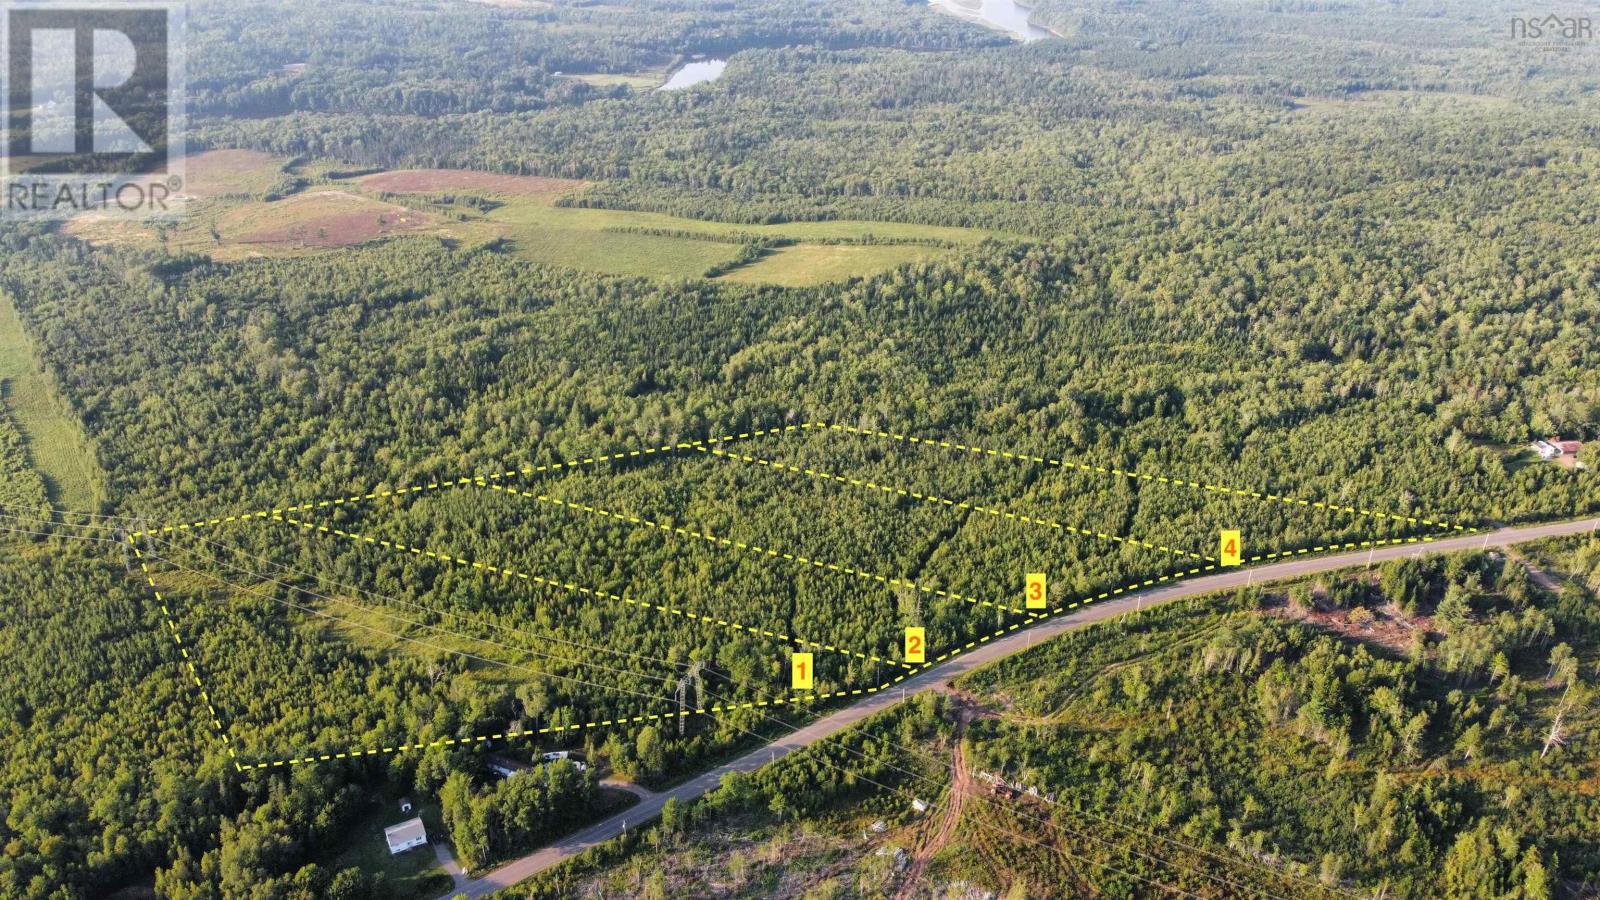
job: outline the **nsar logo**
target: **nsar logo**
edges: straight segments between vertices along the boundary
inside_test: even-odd
[[[1552,13],[1544,16],[1513,17],[1511,21],[1511,35],[1514,40],[1530,45],[1537,45],[1541,50],[1562,51],[1593,41],[1593,19],[1577,16],[1564,16]]]

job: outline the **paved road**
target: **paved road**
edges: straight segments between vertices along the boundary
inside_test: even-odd
[[[749,753],[668,790],[650,796],[628,810],[469,882],[459,893],[471,898],[483,897],[513,885],[657,816],[667,800],[689,801],[715,788],[725,774],[735,771],[746,772],[833,735],[882,710],[972,670],[1060,634],[1146,606],[1235,589],[1251,584],[1290,579],[1399,558],[1488,547],[1500,547],[1551,537],[1579,534],[1600,529],[1600,517],[1576,521],[1505,529],[1465,537],[1322,556],[1298,558],[1266,566],[1228,570],[1123,595],[1117,599],[1099,602],[1019,631],[963,654],[903,682],[898,688],[874,694]]]

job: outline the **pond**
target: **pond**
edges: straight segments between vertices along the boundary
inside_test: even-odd
[[[681,90],[697,84],[713,81],[721,76],[726,65],[726,60],[713,59],[689,62],[673,73],[670,78],[658,89],[664,91]]]
[[[929,0],[930,5],[944,12],[980,22],[996,29],[1004,31],[1024,42],[1028,42],[1053,37],[1053,33],[1030,23],[1030,8],[1012,0]]]

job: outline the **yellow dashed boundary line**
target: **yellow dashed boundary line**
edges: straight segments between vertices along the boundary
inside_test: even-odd
[[[1285,496],[1085,463],[992,449],[961,443],[878,430],[869,430],[823,421],[761,429],[719,437],[618,452],[568,462],[526,467],[487,475],[468,475],[405,488],[378,490],[298,505],[218,517],[152,529],[150,533],[170,533],[250,520],[262,520],[277,515],[323,509],[473,484],[486,480],[499,481],[522,476],[590,466],[612,461],[640,458],[686,450],[702,450],[708,445],[786,434],[799,430],[823,429],[1012,460],[1044,464],[1087,473],[1131,478],[1231,495],[1412,524],[1466,532],[1466,526],[1443,521]],[[1094,532],[1093,536],[1129,540]],[[141,537],[145,532],[132,532],[131,537]],[[1168,552],[1196,555],[1168,548]],[[940,498],[922,495],[938,503]]]
[[[374,538],[370,536],[274,514],[271,519],[316,533],[331,535],[425,557],[544,586],[666,613],[696,621],[807,647],[819,649],[898,667],[908,666],[904,663],[880,658],[872,655],[708,616],[677,608],[665,606],[575,584],[556,580],[436,552],[403,543]]]
[[[493,474],[464,476],[403,488],[379,490],[292,506],[231,515],[150,529],[152,534],[170,533],[211,527],[248,520],[263,520],[282,515],[330,508],[392,497],[398,497],[478,483],[486,480],[497,481],[528,475],[593,466],[607,462],[646,457],[692,449],[711,443],[724,443],[786,433],[808,427],[804,425],[789,425],[700,440],[618,452],[566,462],[527,467]],[[145,532],[133,532],[132,537],[142,537]]]
[[[378,748],[350,749],[341,752],[282,759],[241,766],[244,771],[275,768],[318,762],[357,758],[424,749],[435,746],[480,744],[495,740],[569,732],[674,719],[699,714],[714,714],[726,711],[864,696],[881,692],[965,652],[1038,622],[1105,600],[1191,576],[1219,570],[1218,564],[1207,564],[1127,584],[1041,612],[1028,613],[1025,620],[1013,623],[960,645],[919,666],[906,666],[907,670],[878,686],[771,700],[719,705],[696,710],[618,718],[565,726],[502,732],[465,738],[451,738]],[[1317,549],[1346,549],[1387,544],[1424,543],[1439,540],[1438,534],[1415,537],[1337,545]],[[1307,549],[1252,557],[1251,561],[1315,552]]]
[[[767,700],[722,704],[698,709],[675,712],[628,716],[570,725],[508,731],[462,738],[447,738],[401,745],[347,750],[339,752],[280,759],[241,766],[242,771],[276,768],[317,762],[357,758],[444,746],[480,744],[495,740],[573,732],[605,727],[675,720],[693,715],[713,714],[737,710],[801,704],[872,693],[880,689],[855,689]]]
[[[998,609],[1019,615],[1027,615],[1025,610],[953,592],[921,585],[907,579],[882,575],[741,541],[737,541],[703,532],[659,522],[637,516],[617,512],[512,488],[480,482],[480,486],[502,492],[532,499],[544,503],[612,519],[635,525],[644,526],[726,547],[735,548],[759,555],[791,561],[798,564],[878,582],[888,586],[913,589],[935,596]]]
[[[212,701],[198,673],[198,669],[183,639],[165,599],[154,581],[152,573],[133,537],[129,536],[128,541],[143,573],[147,584],[161,608],[171,635],[179,651],[185,667],[207,709],[212,727],[221,740],[230,760],[234,760],[235,768],[242,771],[234,749]]]
[[[1468,530],[1465,525],[1303,499],[1164,476],[1078,462],[991,449],[936,439],[921,438],[904,434],[855,428],[850,426],[819,421],[805,424],[803,428],[820,428],[862,436],[875,437],[1012,460],[1038,463],[1090,473],[1149,480],[1164,484],[1188,487],[1207,491],[1357,515],[1365,517],[1385,519],[1463,532]]]
[[[1216,558],[1141,540],[1076,527],[1058,522],[902,488],[878,484],[868,480],[858,479],[809,468],[803,468],[763,458],[701,446],[694,449],[702,453],[804,475],[819,479],[963,510],[968,510],[1008,520],[1038,525],[1082,536],[1131,545],[1197,560],[1216,562]]]
[[[490,475],[467,476],[404,488],[380,490],[292,506],[170,525],[128,535],[150,588],[160,604],[189,673],[207,707],[214,727],[238,770],[244,771],[401,752],[436,746],[483,743],[492,740],[674,719],[684,716],[878,693],[957,655],[1039,621],[1100,601],[1219,568],[1214,559],[1167,547],[904,490],[711,449],[705,445],[813,429],[823,429],[1012,460],[1039,463],[1082,472],[1146,480],[1212,492],[1470,533],[1463,525],[1119,469],[819,421],[596,456],[568,462],[526,467]],[[800,645],[813,647],[899,667],[907,671],[877,687],[598,721],[572,725],[339,752],[241,765],[173,619],[134,539],[146,533],[172,533],[249,520],[268,519],[527,581],[651,609]],[[504,490],[487,482],[692,449],[908,497],[1205,560],[1209,564],[1135,582],[1040,613],[1027,613],[1010,607],[925,588],[900,579],[892,579],[641,520],[637,522],[760,553],[984,605],[1019,613],[1026,617],[952,649],[919,667],[616,595],[292,519],[285,515],[474,484]],[[1438,535],[1333,544],[1252,556],[1247,563],[1320,552],[1435,541]],[[588,508],[577,507],[630,521],[634,518]],[[524,491],[510,492],[545,500]]]

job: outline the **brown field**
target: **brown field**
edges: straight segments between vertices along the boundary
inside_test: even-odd
[[[430,216],[418,211],[339,190],[319,190],[293,196],[264,206],[241,210],[218,221],[217,228],[226,241],[240,245],[284,245],[323,249],[350,246],[386,236],[418,232],[435,224]]]
[[[168,223],[129,222],[98,214],[83,214],[63,224],[63,233],[97,245],[116,245],[204,255],[223,262],[321,253],[393,237],[428,235],[468,248],[502,240],[510,251],[541,264],[591,272],[673,280],[702,278],[711,269],[723,270],[738,255],[738,244],[725,238],[747,233],[786,238],[788,243],[755,262],[726,272],[719,281],[795,287],[868,276],[945,252],[943,248],[913,242],[930,237],[953,243],[975,242],[991,233],[976,230],[848,220],[758,226],[682,218],[653,212],[559,207],[556,199],[588,185],[584,181],[447,169],[412,169],[343,177],[333,161],[305,161],[286,174],[286,158],[252,151],[224,149],[190,157],[182,215]],[[494,197],[494,203],[449,203],[440,195]],[[909,243],[866,244],[826,242],[868,236]],[[280,199],[266,200],[268,192],[293,191]]]
[[[586,182],[564,179],[502,174],[463,170],[441,169],[414,169],[383,172],[361,177],[358,182],[362,188],[396,194],[419,194],[461,192],[527,197],[558,194],[584,187]]]

